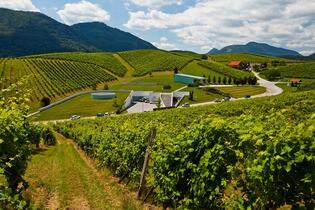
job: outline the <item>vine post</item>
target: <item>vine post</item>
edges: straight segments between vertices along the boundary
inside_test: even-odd
[[[149,161],[150,157],[150,148],[156,136],[156,128],[152,128],[150,132],[149,138],[148,140],[146,152],[145,157],[141,174],[140,182],[138,191],[137,196],[138,199],[140,199],[143,189],[145,185],[145,178],[147,171]]]

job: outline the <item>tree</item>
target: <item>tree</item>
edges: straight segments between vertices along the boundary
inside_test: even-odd
[[[43,97],[40,102],[41,107],[44,107],[50,105],[51,101],[52,100],[48,97]]]
[[[232,84],[232,78],[230,76],[228,79],[228,84]]]
[[[178,74],[179,71],[177,66],[176,68],[175,66],[174,70],[174,74]]]
[[[218,84],[221,84],[221,77],[218,77]]]
[[[96,90],[97,88],[97,84],[92,84],[92,90]]]
[[[171,89],[171,85],[169,84],[164,84],[163,87],[164,90],[169,89]]]
[[[194,91],[189,91],[189,100],[192,101],[194,100]]]
[[[157,108],[160,108],[161,106],[161,98],[159,96],[157,103]]]
[[[209,57],[205,54],[204,54],[200,57],[204,60],[207,60],[208,58]]]
[[[227,82],[227,78],[225,76],[223,79],[223,83],[225,86]]]
[[[150,71],[149,74],[150,77],[154,76],[152,75],[152,71]]]
[[[42,137],[44,141],[45,146],[46,145],[55,145],[56,143],[56,138],[54,134],[54,131],[49,127],[44,127],[42,131]]]
[[[110,87],[106,84],[104,84],[103,90],[108,90],[109,88]]]
[[[211,82],[211,78],[209,74],[207,81],[210,85]]]
[[[214,84],[216,84],[216,78],[214,74],[212,82]]]

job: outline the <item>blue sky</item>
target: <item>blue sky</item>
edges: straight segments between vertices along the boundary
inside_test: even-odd
[[[208,52],[212,48],[220,48],[232,44],[244,44],[251,41],[263,42],[277,46],[296,50],[306,55],[315,52],[315,1],[310,0],[195,0],[0,0],[0,6],[17,10],[34,11],[39,11],[61,22],[69,25],[81,22],[99,21],[122,30],[130,32],[152,43],[160,48],[168,50],[175,49],[190,50],[202,53]]]

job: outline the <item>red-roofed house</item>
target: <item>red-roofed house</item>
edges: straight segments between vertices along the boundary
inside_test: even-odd
[[[301,85],[302,81],[301,79],[292,79],[291,81],[290,79],[291,85],[292,87],[296,87]]]
[[[228,65],[229,67],[237,69],[245,69],[246,68],[246,64],[244,62],[240,61],[231,61]]]

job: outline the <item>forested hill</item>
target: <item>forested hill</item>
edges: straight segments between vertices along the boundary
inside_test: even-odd
[[[36,12],[13,11],[8,9],[0,8],[0,57],[17,56],[57,52],[65,52],[82,51],[86,52],[105,51],[120,51],[140,49],[156,49],[153,45],[133,35],[114,28],[112,28],[102,23],[87,23],[70,26],[61,23],[43,14]]]

